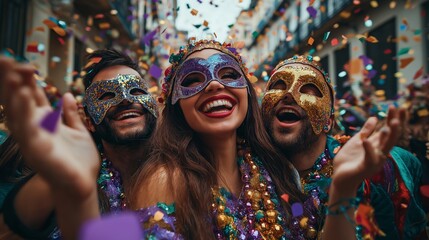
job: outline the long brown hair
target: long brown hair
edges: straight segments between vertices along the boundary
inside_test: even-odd
[[[217,175],[216,164],[212,152],[204,145],[196,132],[187,123],[179,104],[171,105],[171,95],[166,98],[166,105],[163,110],[161,120],[151,142],[153,151],[148,159],[142,167],[136,177],[135,186],[131,189],[131,193],[139,192],[139,188],[144,188],[148,178],[153,177],[153,173],[162,168],[166,169],[168,178],[168,187],[174,195],[176,210],[177,227],[180,234],[187,239],[214,239],[212,228],[211,212],[212,194],[211,188],[217,184]],[[276,184],[278,194],[288,193],[291,201],[300,201],[302,194],[291,178],[292,172],[286,160],[275,150],[263,125],[262,119],[255,91],[246,76],[249,89],[248,99],[249,105],[245,120],[237,130],[237,136],[247,141],[252,150],[253,155],[258,156]],[[285,211],[289,212],[288,206]],[[130,204],[133,205],[133,199]]]

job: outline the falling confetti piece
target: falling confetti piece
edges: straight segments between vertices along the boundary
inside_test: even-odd
[[[103,38],[102,38],[99,36],[95,36],[94,39],[95,42],[99,42],[99,43],[103,42]]]
[[[417,115],[420,117],[424,117],[429,116],[429,111],[427,109],[424,109],[417,111]]]
[[[208,21],[204,20],[203,23],[204,26],[207,27],[208,27],[209,24]]]
[[[307,41],[308,45],[313,45],[314,41],[314,38],[313,37],[309,37],[308,42]]]
[[[151,66],[149,70],[149,74],[153,76],[154,78],[158,78],[162,76],[162,69],[156,65],[155,64]]]
[[[56,131],[58,125],[58,121],[61,115],[62,99],[60,99],[57,104],[57,109],[47,114],[42,120],[40,124],[40,126],[49,132],[53,133],[54,132]]]
[[[378,39],[373,36],[370,36],[366,38],[366,41],[372,43],[378,43]]]
[[[400,68],[404,68],[408,66],[413,60],[414,62],[414,57],[408,57],[410,58],[406,58],[400,59]]]
[[[215,32],[212,34],[216,37],[214,38],[217,38],[217,36]]]
[[[104,18],[104,15],[102,14],[96,14],[94,17],[94,19],[100,19]]]
[[[323,41],[325,41],[329,38],[330,32],[329,31],[324,33]]]
[[[235,24],[232,24],[228,25],[228,28],[232,28],[234,25]]]
[[[384,55],[385,53],[387,55],[392,53],[392,50],[390,49],[385,49],[384,51]]]
[[[404,48],[401,48],[398,53],[398,57],[399,56],[406,54],[410,51],[410,48],[408,47]]]
[[[61,58],[57,56],[53,56],[51,59],[51,61],[57,63],[61,61]]]
[[[295,203],[293,203],[291,207],[293,217],[297,217],[302,216],[303,212],[303,207],[301,203],[297,202]]]
[[[203,25],[200,24],[199,24],[192,25],[196,28],[198,29]]]
[[[284,200],[282,201],[289,202],[289,195],[288,195],[285,193],[281,195],[281,198]]]
[[[311,18],[315,18],[317,15],[317,11],[313,6],[309,6],[308,8],[307,6],[307,11],[311,17]]]
[[[142,41],[143,41],[145,45],[150,46],[151,41],[154,39],[157,31],[157,29],[154,30],[148,33],[143,37]]]
[[[406,31],[407,29],[407,25],[403,24],[400,24],[400,31]]]
[[[192,9],[190,13],[194,16],[196,16],[198,14],[198,10],[194,9]]]
[[[110,23],[106,22],[101,23],[99,24],[99,28],[102,30],[105,30],[110,28]]]
[[[45,28],[41,26],[35,28],[36,31],[45,32]]]
[[[357,74],[361,72],[362,70],[362,60],[358,58],[355,58],[350,60],[350,74]]]
[[[85,66],[84,68],[87,68],[93,64],[99,63],[102,59],[101,57],[94,57],[92,58],[91,58]]]
[[[422,76],[423,74],[423,70],[424,72],[423,65],[415,74],[413,77],[413,80],[415,80]]]
[[[338,45],[339,42],[337,38],[333,38],[331,41],[331,46],[335,46]]]

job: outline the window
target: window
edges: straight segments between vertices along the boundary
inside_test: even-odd
[[[397,93],[397,80],[395,74],[397,71],[397,64],[393,57],[396,56],[396,43],[390,39],[396,39],[395,17],[385,23],[379,27],[369,32],[369,35],[377,38],[379,42],[377,44],[369,43],[366,44],[366,54],[369,58],[373,60],[372,68],[376,71],[375,76],[371,78],[371,82],[374,87],[378,90],[384,90],[386,99],[392,99],[396,97]],[[388,54],[385,53],[386,50],[390,50]]]
[[[11,48],[9,49],[13,50],[16,56],[24,56],[25,32],[28,0],[9,0],[7,1],[0,1],[0,31],[1,35],[0,40],[0,49]]]
[[[335,62],[335,75],[336,83],[335,81],[336,98],[342,98],[342,97],[346,92],[350,90],[349,86],[348,85],[348,77],[347,75],[343,76],[341,72],[345,71],[344,66],[345,64],[349,62],[350,58],[350,55],[349,44],[346,44],[345,46],[339,49],[334,52]],[[325,71],[327,71],[326,68]]]

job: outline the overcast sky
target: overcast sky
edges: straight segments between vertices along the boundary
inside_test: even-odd
[[[195,37],[198,39],[205,39],[207,35],[214,32],[217,36],[217,40],[222,42],[226,40],[229,29],[227,25],[234,24],[241,10],[247,9],[251,1],[249,0],[178,0],[179,11],[178,12],[178,16],[176,20],[176,29],[183,31],[188,31],[188,37]],[[203,23],[205,19],[208,23],[209,30],[203,31],[204,28]],[[195,16],[190,13],[192,9],[198,10],[198,14]],[[202,25],[198,29],[193,25]],[[190,8],[186,5],[188,4]]]

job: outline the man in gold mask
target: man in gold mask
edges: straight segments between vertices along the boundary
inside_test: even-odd
[[[305,209],[308,204],[314,204],[319,210],[320,216],[333,215],[344,215],[347,220],[353,224],[357,235],[367,239],[372,239],[378,236],[385,236],[389,239],[413,239],[420,235],[424,229],[426,220],[418,194],[419,184],[422,174],[419,161],[410,153],[396,146],[391,152],[377,152],[388,159],[379,173],[370,179],[365,179],[357,190],[357,197],[353,199],[346,199],[329,206],[328,201],[328,189],[334,169],[333,159],[343,144],[347,141],[348,137],[333,137],[329,134],[334,124],[334,91],[327,73],[317,65],[311,56],[295,56],[279,63],[275,68],[266,86],[266,92],[262,101],[262,112],[265,125],[268,130],[273,141],[299,172],[303,192],[309,195],[309,201],[303,204]],[[346,213],[351,208],[356,208],[355,214],[356,219]],[[306,227],[305,219],[299,222],[299,227]],[[330,211],[334,205],[339,207],[337,211]]]

